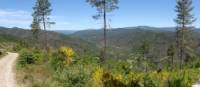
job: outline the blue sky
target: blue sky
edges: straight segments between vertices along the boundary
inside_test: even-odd
[[[120,0],[119,7],[119,9],[109,14],[108,15],[110,26],[110,27],[114,28],[121,27],[144,26],[164,27],[175,26],[175,24],[173,20],[176,16],[176,14],[174,11],[176,3],[176,0]],[[88,29],[101,28],[102,24],[102,21],[97,21],[92,18],[92,16],[96,14],[96,10],[83,0],[49,0],[52,4],[52,9],[53,9],[51,17],[52,21],[56,21],[56,25],[53,25],[51,29],[56,30],[77,30]],[[0,3],[0,26],[11,27],[15,27],[29,28],[30,24],[32,20],[31,13],[32,15],[32,8],[34,5],[36,0],[1,0]],[[194,24],[194,26],[200,27],[200,0],[193,0],[193,5],[195,8],[193,11],[193,13],[197,19],[197,20]]]

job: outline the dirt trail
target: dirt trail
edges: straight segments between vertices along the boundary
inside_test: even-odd
[[[0,58],[0,87],[19,87],[16,82],[15,78],[15,74],[13,70],[14,70],[15,60],[17,59],[18,55],[17,53],[8,53],[8,55],[2,58]]]

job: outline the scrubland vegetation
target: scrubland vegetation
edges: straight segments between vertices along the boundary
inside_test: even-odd
[[[182,70],[176,69],[170,70],[166,68],[158,69],[152,69],[145,73],[145,70],[141,69],[141,64],[135,63],[134,62],[130,63],[130,60],[120,60],[112,59],[106,60],[104,65],[100,66],[98,62],[100,58],[96,56],[89,53],[84,55],[78,56],[76,52],[74,52],[72,48],[62,47],[62,48],[55,50],[51,52],[47,55],[44,54],[44,51],[36,49],[24,49],[19,52],[20,56],[17,62],[17,77],[20,83],[23,83],[27,87],[191,87],[192,84],[196,83],[200,77],[199,75],[200,71],[199,66],[200,62],[193,62],[186,67]],[[46,60],[46,56],[48,56],[48,61]],[[153,67],[148,66],[149,69]],[[136,59],[132,61],[137,61]]]
[[[176,8],[177,16],[175,20],[177,26],[173,31],[169,31],[151,27],[136,27],[127,29],[127,28],[108,30],[107,18],[107,14],[119,8],[118,5],[118,0],[86,0],[91,6],[96,8],[98,14],[93,17],[96,19],[103,19],[103,25],[104,23],[103,31],[97,30],[80,31],[69,35],[65,35],[54,32],[48,31],[46,25],[51,25],[56,23],[50,21],[49,18],[52,9],[50,8],[51,4],[48,0],[36,0],[36,4],[33,8],[33,21],[31,25],[31,31],[19,29],[0,29],[0,47],[9,51],[19,52],[19,57],[16,63],[16,75],[18,82],[25,87],[190,87],[200,79],[200,64],[199,45],[200,41],[199,30],[198,32],[192,27],[192,23],[195,22],[195,17],[191,14],[192,8],[192,0],[178,0]],[[5,53],[0,50],[0,56]],[[12,33],[17,31],[19,33]]]

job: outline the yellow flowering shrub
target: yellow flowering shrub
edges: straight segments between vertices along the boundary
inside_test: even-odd
[[[131,87],[136,85],[141,86],[145,85],[143,84],[150,85],[153,87],[168,87],[169,85],[172,87],[178,87],[176,86],[183,87],[191,87],[191,85],[195,83],[198,79],[199,72],[198,69],[192,70],[192,69],[187,71],[186,69],[184,72],[175,71],[173,72],[165,71],[159,72],[159,73],[155,71],[150,72],[147,74],[145,73],[131,72],[128,74],[124,75],[124,74],[108,72],[101,67],[97,67],[95,71],[92,75],[93,87]],[[185,76],[182,76],[183,75]],[[144,82],[145,81],[147,82]]]
[[[92,78],[94,87],[103,87],[103,78],[104,72],[103,67],[102,69],[99,65],[96,69],[97,70],[93,73]]]
[[[164,71],[164,72],[161,73],[161,80],[167,81],[169,78],[169,73]]]
[[[70,64],[71,63],[73,58],[75,54],[74,50],[72,48],[66,47],[62,47],[58,50],[64,55],[66,62],[66,64]]]
[[[124,87],[123,79],[124,79],[122,75],[120,74],[113,75],[109,72],[105,71],[103,68],[99,67],[97,67],[95,72],[93,73],[92,77],[93,83],[93,87]]]
[[[115,76],[115,79],[119,81],[123,81],[123,76],[120,74],[119,74]]]

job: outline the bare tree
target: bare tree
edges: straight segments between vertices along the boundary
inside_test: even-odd
[[[98,18],[103,17],[103,22],[104,26],[103,27],[104,33],[103,37],[104,35],[103,43],[104,41],[103,49],[101,53],[102,54],[101,61],[102,62],[104,62],[105,58],[106,58],[107,50],[106,51],[107,47],[107,32],[106,34],[107,26],[107,13],[110,12],[111,12],[119,7],[117,5],[119,1],[117,0],[87,0],[85,1],[92,5],[92,7],[96,7],[96,8],[98,12],[98,14],[92,17],[95,19],[100,19]]]
[[[44,43],[45,47],[45,50],[48,51],[48,47],[47,34],[47,30],[46,32],[47,29],[46,24],[47,26],[47,22],[51,13],[52,9],[50,8],[51,6],[51,2],[50,4],[49,0],[37,0],[36,3],[35,7],[33,7],[34,13],[33,11],[33,15],[37,18],[37,22],[41,23],[43,26],[43,28],[45,32],[45,39]]]

